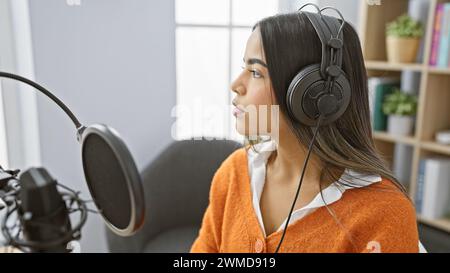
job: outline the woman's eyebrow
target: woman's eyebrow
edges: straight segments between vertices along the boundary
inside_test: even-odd
[[[257,58],[252,58],[248,59],[246,63],[249,65],[255,64],[256,63],[261,65],[267,68],[267,64],[266,64],[261,60]],[[244,64],[245,62],[245,58],[243,58]]]

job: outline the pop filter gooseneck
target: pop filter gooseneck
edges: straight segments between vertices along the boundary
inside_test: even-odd
[[[76,127],[77,133],[77,140],[81,143],[82,163],[86,181],[94,202],[107,225],[112,231],[121,236],[129,236],[135,233],[144,223],[145,209],[145,203],[141,179],[139,173],[132,156],[126,145],[120,136],[114,129],[102,124],[95,124],[86,127],[82,125],[66,105],[49,91],[35,82],[21,76],[14,74],[0,71],[0,77],[12,79],[22,82],[31,86],[38,90],[57,104],[70,118]]]

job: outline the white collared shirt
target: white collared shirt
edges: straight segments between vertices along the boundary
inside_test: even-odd
[[[322,196],[318,193],[311,202],[303,207],[294,211],[291,216],[289,223],[289,225],[311,213],[316,209],[333,203],[339,200],[347,189],[353,188],[364,187],[382,181],[382,178],[376,174],[367,174],[358,172],[348,169],[346,169],[338,180],[341,181],[345,181],[346,186],[335,182],[333,183],[322,191]],[[260,206],[260,201],[265,182],[267,160],[272,152],[276,150],[277,146],[276,142],[272,140],[268,140],[255,145],[256,152],[250,148],[247,153],[248,159],[248,168],[249,172],[253,202],[253,206],[255,211],[262,231],[265,237],[267,237],[264,226]],[[287,217],[280,226],[277,231],[283,230],[286,223]],[[419,240],[419,252],[426,252],[425,249]]]

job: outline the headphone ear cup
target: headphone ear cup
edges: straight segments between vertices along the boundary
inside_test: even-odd
[[[297,121],[300,122],[300,117],[301,113],[298,113],[297,106],[302,104],[298,104],[299,98],[303,97],[303,93],[307,89],[305,88],[300,88],[300,83],[305,82],[303,79],[308,75],[318,70],[320,71],[320,64],[313,64],[305,67],[296,74],[290,84],[287,91],[286,98],[286,102],[289,115]],[[301,84],[302,87],[305,85]]]
[[[322,96],[324,90],[325,82],[320,73],[320,64],[314,64],[306,67],[299,72],[292,80],[287,90],[286,99],[287,108],[290,116],[296,121],[308,126],[315,126],[317,123],[319,115],[318,102],[319,97]],[[340,117],[346,110],[350,101],[351,90],[349,82],[346,77],[345,73],[343,72],[335,79],[335,83],[331,93],[337,102],[330,105],[330,106],[336,109],[330,109],[330,113],[326,115],[321,124],[324,125],[331,123]]]

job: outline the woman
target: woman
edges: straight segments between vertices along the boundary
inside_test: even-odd
[[[313,136],[314,128],[295,122],[288,114],[285,98],[291,79],[305,66],[321,62],[321,44],[317,34],[305,14],[296,12],[268,17],[256,23],[247,42],[244,59],[245,66],[242,72],[233,82],[231,88],[236,95],[234,100],[237,131],[248,138],[256,136],[249,130],[251,126],[248,109],[252,106],[258,108],[279,106],[279,120],[257,113],[257,122],[268,118],[269,129],[266,134],[258,126],[256,132],[259,142],[249,141],[249,145],[231,154],[215,173],[210,191],[210,203],[205,213],[199,234],[192,246],[191,252],[275,252],[279,244],[299,182],[301,168],[307,155],[308,146]],[[279,252],[418,252],[418,235],[415,210],[404,190],[375,149],[371,132],[366,71],[358,37],[355,31],[349,24],[345,24],[343,30],[344,43],[342,59],[342,68],[350,81],[351,93],[350,103],[343,115],[333,123],[320,127],[304,176],[300,192],[297,199]],[[266,141],[260,141],[267,135]]]

